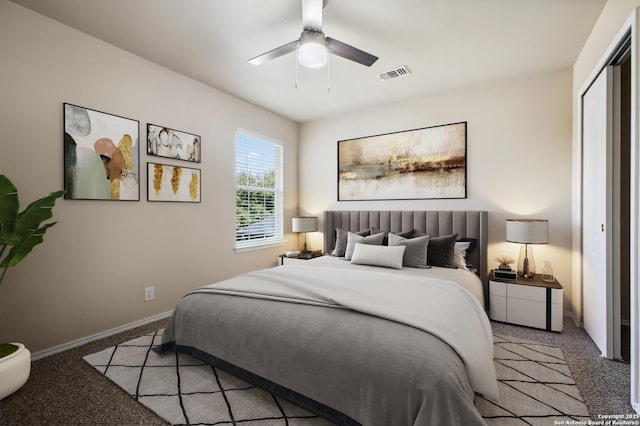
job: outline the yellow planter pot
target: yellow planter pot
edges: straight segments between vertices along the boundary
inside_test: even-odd
[[[31,357],[30,352],[22,343],[12,343],[18,347],[17,351],[3,358],[0,358],[0,401],[16,391],[25,384],[29,376],[30,372]]]

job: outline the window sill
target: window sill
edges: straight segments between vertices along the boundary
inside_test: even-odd
[[[277,241],[273,241],[262,243],[258,243],[249,245],[237,246],[235,248],[235,252],[238,253],[258,250],[270,248],[279,246],[283,246],[286,242],[283,240],[279,240]]]

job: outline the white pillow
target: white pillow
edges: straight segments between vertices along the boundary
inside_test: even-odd
[[[458,268],[468,270],[466,262],[466,258],[467,250],[471,243],[466,241],[464,242],[456,242],[454,248],[454,265]]]
[[[350,263],[367,265],[380,266],[398,269],[402,269],[403,258],[406,247],[404,246],[385,246],[356,243],[352,258]]]
[[[345,260],[351,260],[355,247],[356,243],[368,244],[375,245],[381,245],[385,236],[383,232],[377,234],[371,235],[365,237],[352,232],[348,232],[347,240],[347,244],[344,257],[345,257]]]

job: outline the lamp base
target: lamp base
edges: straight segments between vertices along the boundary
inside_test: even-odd
[[[524,244],[520,250],[520,254],[518,259],[518,263],[517,272],[519,276],[525,278],[529,279],[535,277],[535,261],[533,255],[532,249],[528,249],[528,244]]]
[[[530,279],[535,277],[535,272],[527,271],[518,271],[518,276],[519,276],[526,279]]]

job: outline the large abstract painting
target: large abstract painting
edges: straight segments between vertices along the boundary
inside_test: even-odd
[[[149,162],[147,165],[147,195],[149,201],[163,201],[192,202],[196,203],[200,202],[200,183],[201,181],[199,169],[189,168]]]
[[[338,143],[338,201],[365,200],[413,199],[433,199],[466,198],[466,122],[455,123],[400,132],[340,141]]]
[[[70,104],[64,102],[64,170],[65,198],[70,199],[103,200],[139,200],[139,122],[134,120]]]
[[[161,126],[147,123],[147,154],[157,156],[195,162],[201,162],[201,139],[199,135],[192,134]]]

